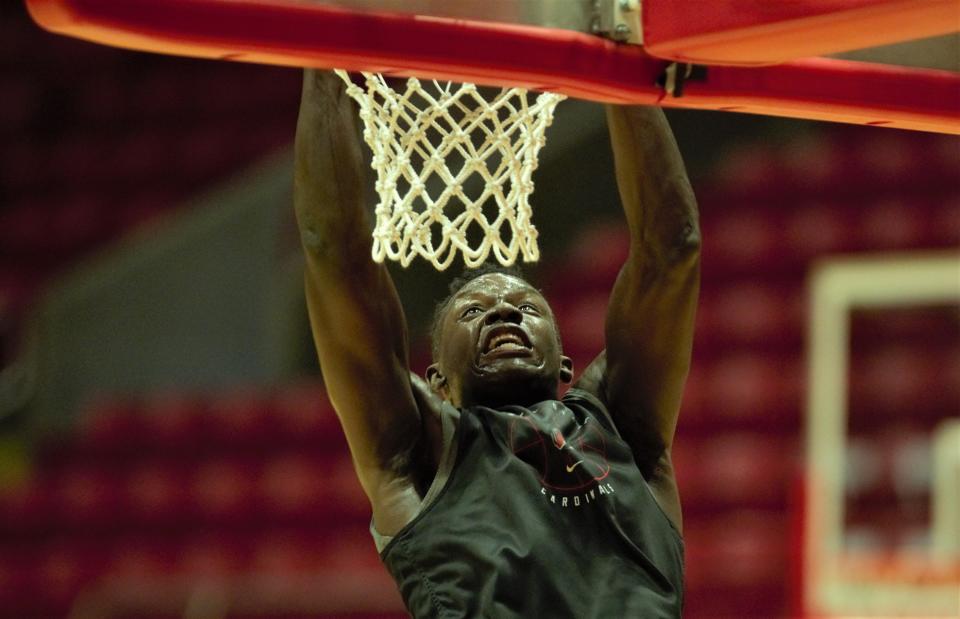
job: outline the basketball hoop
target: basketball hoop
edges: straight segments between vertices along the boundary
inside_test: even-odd
[[[378,196],[372,256],[378,263],[389,257],[405,267],[418,255],[430,261],[439,271],[449,267],[459,251],[468,267],[480,266],[492,253],[501,264],[510,265],[520,256],[527,262],[539,259],[536,229],[532,222],[529,198],[534,188],[532,177],[555,107],[566,96],[539,92],[531,102],[525,88],[504,88],[488,100],[474,84],[431,81],[426,84],[415,78],[406,79],[405,88],[395,89],[382,75],[364,72],[364,89],[352,82],[345,71],[336,71],[347,84],[347,92],[359,105],[364,139],[373,151],[371,166],[377,173],[376,189]]]

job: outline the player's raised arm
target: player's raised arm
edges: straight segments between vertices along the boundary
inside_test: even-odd
[[[408,482],[412,458],[421,435],[421,420],[409,378],[406,324],[397,293],[385,266],[372,261],[370,228],[363,198],[363,163],[356,112],[342,82],[335,74],[306,70],[296,136],[294,202],[306,260],[305,287],[311,325],[327,391],[343,427],[360,481],[371,501],[378,529],[387,534],[404,522],[404,513],[419,500]]]
[[[630,254],[613,287],[606,323],[606,366],[600,389],[624,438],[630,443],[642,472],[654,483],[663,479],[676,499],[668,453],[673,440],[684,384],[689,370],[699,282],[700,233],[695,199],[671,130],[660,108],[608,106],[607,115],[615,161],[617,180],[630,235]]]

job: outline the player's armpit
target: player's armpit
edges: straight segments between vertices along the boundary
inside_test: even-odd
[[[678,532],[682,534],[682,519],[679,495],[672,460],[671,447],[664,448],[660,440],[653,438],[657,433],[650,431],[638,431],[634,428],[632,438],[629,443],[643,475],[657,503]],[[590,364],[572,387],[590,393],[606,404],[607,354],[605,349]],[[621,430],[619,421],[614,420],[619,432],[631,431],[630,422],[626,422],[627,427]]]
[[[414,395],[421,418],[423,448],[418,450],[418,459],[420,471],[417,476],[417,481],[421,495],[425,495],[437,472],[445,445],[443,439],[443,424],[442,420],[443,402],[423,378],[411,372],[410,377]]]

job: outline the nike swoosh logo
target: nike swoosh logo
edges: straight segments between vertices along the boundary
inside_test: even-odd
[[[582,459],[581,461],[578,461],[572,465],[568,465],[565,467],[567,472],[570,473],[579,465],[582,463]]]

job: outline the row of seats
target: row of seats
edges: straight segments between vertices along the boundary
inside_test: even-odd
[[[235,471],[211,463],[199,472],[196,485],[223,517],[221,521],[209,521],[176,500],[190,485],[171,480],[169,470],[139,470],[130,475],[128,490],[141,502],[139,514],[118,510],[112,515],[122,521],[100,529],[81,519],[98,495],[82,471],[70,475],[70,503],[38,510],[33,516],[54,515],[39,534],[3,527],[15,536],[0,541],[0,581],[11,584],[9,596],[29,597],[31,591],[64,588],[63,600],[70,599],[71,588],[104,577],[155,576],[172,573],[198,577],[234,577],[252,570],[278,574],[301,573],[324,574],[327,570],[376,569],[377,560],[363,524],[368,512],[364,506],[352,514],[341,513],[331,519],[331,505],[325,503],[307,519],[278,523],[267,518],[245,519],[243,506],[236,501]],[[691,598],[738,588],[755,598],[760,591],[768,595],[766,609],[782,604],[785,585],[780,575],[789,561],[789,520],[784,516],[798,507],[787,502],[796,461],[789,448],[776,440],[758,441],[754,436],[725,436],[698,444],[678,439],[677,469],[686,504],[687,583]],[[260,480],[264,486],[278,485],[260,508],[283,513],[285,498],[302,498],[298,482],[316,487],[321,471],[299,471],[289,463],[278,465],[272,480]],[[877,525],[876,509],[870,518],[851,518],[851,542],[861,549],[871,533],[874,547],[891,540],[877,540],[876,526],[863,530],[863,523]],[[699,498],[716,492],[718,485],[735,491],[727,507],[705,513],[698,508]],[[340,453],[344,474],[322,479],[337,486],[355,484],[344,453]],[[688,475],[691,459],[701,460],[701,479]],[[887,522],[904,515],[887,507]],[[65,524],[79,517],[83,526],[75,529]],[[336,563],[346,557],[350,566]],[[22,600],[8,608],[22,608]],[[898,532],[907,542],[908,533]],[[916,528],[918,518],[909,521]]]
[[[713,430],[749,427],[794,432],[799,430],[808,383],[806,363],[799,350],[791,354],[731,346],[702,353],[697,347],[684,393],[681,426],[693,433],[709,435]],[[918,348],[883,348],[854,357],[850,370],[848,408],[855,423],[888,423],[909,409],[915,420],[935,420],[955,412],[960,396],[960,361],[957,357],[956,346],[939,345],[929,352]],[[572,346],[566,351],[573,354],[577,366],[582,368],[591,360],[589,356],[578,354]]]
[[[196,540],[196,546],[185,546],[182,551],[156,551],[148,546],[129,545],[105,550],[91,545],[48,549],[43,562],[12,561],[0,557],[0,616],[24,619],[76,616],[104,617],[128,616],[115,611],[86,614],[81,611],[96,596],[103,606],[118,604],[141,619],[166,611],[177,617],[189,616],[191,599],[211,589],[227,589],[230,597],[224,605],[251,606],[246,616],[287,618],[297,610],[314,619],[370,616],[368,609],[376,609],[374,616],[395,619],[407,616],[395,588],[380,565],[369,565],[353,559],[358,553],[351,544],[337,549],[314,545],[312,539],[261,539],[252,546],[219,546],[207,539]],[[289,585],[294,581],[310,585],[314,591]],[[316,560],[316,556],[329,559],[344,558],[348,560]],[[281,596],[272,591],[281,583]]]
[[[702,292],[696,315],[696,346],[698,353],[712,352],[716,349],[728,350],[732,347],[760,352],[794,354],[805,346],[810,308],[808,295],[803,288],[780,283],[767,284],[748,280],[740,280],[723,287],[711,285]],[[854,353],[872,356],[886,349],[919,349],[944,347],[944,334],[957,333],[960,328],[956,303],[932,307],[917,307],[906,310],[891,308],[865,313],[852,308],[850,313],[851,347]],[[589,354],[602,348],[604,340],[604,329],[610,291],[606,289],[576,295],[568,291],[548,296],[561,328],[565,348],[577,354]]]
[[[266,518],[281,521],[326,520],[366,514],[368,507],[354,476],[338,426],[330,409],[311,400],[301,410],[307,414],[291,416],[268,405],[243,408],[226,406],[220,411],[235,411],[237,419],[231,423],[227,414],[193,403],[191,408],[164,406],[105,407],[92,411],[76,439],[47,445],[35,481],[21,492],[0,498],[0,520],[13,530],[43,532],[54,522],[68,528],[131,526],[172,519],[179,522],[232,520],[242,524],[246,518]],[[784,504],[790,482],[797,476],[797,442],[774,425],[769,432],[744,431],[708,437],[686,432],[683,425],[674,456],[684,486],[690,488],[690,507],[705,512],[736,504]],[[753,482],[744,486],[741,482],[746,474],[753,475]]]
[[[864,254],[920,250],[955,250],[960,243],[960,188],[953,180],[949,186],[930,194],[879,195],[872,197],[856,196],[841,200],[826,193],[820,199],[783,205],[756,200],[732,201],[704,187],[700,198],[701,222],[703,242],[702,281],[705,291],[715,288],[725,290],[728,285],[742,282],[765,283],[793,293],[786,298],[790,306],[813,261],[837,254]],[[625,229],[619,222],[585,231],[568,253],[569,258],[547,289],[563,294],[607,290],[628,255],[629,239]]]
[[[250,397],[242,393],[218,402],[185,394],[174,397],[159,396],[142,402],[119,399],[100,403],[82,418],[81,434],[66,445],[53,444],[49,449],[48,465],[82,456],[118,463],[149,454],[171,453],[188,458],[191,453],[215,454],[243,448],[247,453],[269,453],[272,444],[284,449],[318,450],[343,446],[336,419],[319,389],[303,389],[294,397]],[[703,363],[696,354],[684,394],[681,430],[693,437],[708,437],[718,429],[775,432],[790,436],[799,431],[806,385],[806,365],[799,357],[783,354],[764,354],[748,351],[735,351]],[[853,360],[848,400],[852,428],[887,426],[904,410],[910,410],[913,422],[931,424],[952,411],[960,398],[960,365],[954,348],[940,347],[929,354],[917,349],[883,349]],[[579,357],[576,364],[582,369],[588,361]]]
[[[74,464],[71,469],[32,482],[29,488],[9,495],[0,502],[0,521],[10,534],[44,536],[51,531],[72,532],[96,530],[135,531],[142,527],[202,524],[241,528],[252,522],[268,525],[336,523],[342,519],[361,519],[369,513],[369,506],[357,485],[351,464],[342,453],[327,459],[310,459],[305,456],[286,456],[262,462],[245,462],[234,459],[212,459],[193,464],[148,462],[131,464],[129,470],[118,471],[83,463]]]
[[[58,138],[54,143],[45,143],[29,137],[9,141],[2,157],[0,180],[13,205],[26,203],[35,195],[59,195],[75,191],[100,195],[104,201],[117,201],[117,193],[139,187],[154,188],[169,186],[194,190],[261,157],[274,149],[287,146],[293,131],[293,118],[266,119],[251,127],[249,119],[227,119],[212,123],[177,123],[150,125],[127,131],[98,131],[90,127]],[[115,208],[122,208],[122,203],[115,203]]]
[[[729,196],[724,201],[729,204],[737,203],[736,197],[748,197],[751,201],[766,200],[773,206],[815,195],[844,199],[872,194],[879,196],[895,194],[922,195],[931,190],[955,190],[955,174],[960,164],[960,145],[953,136],[915,132],[882,130],[851,126],[832,126],[829,131],[809,132],[801,136],[785,135],[778,140],[767,135],[762,142],[750,139],[739,141],[724,154],[713,176],[716,181],[713,191]]]
[[[53,528],[66,531],[99,530],[135,530],[143,526],[201,523],[213,523],[225,527],[242,527],[251,521],[276,524],[331,523],[343,518],[363,518],[370,509],[356,482],[351,464],[343,453],[322,459],[303,454],[257,459],[211,457],[187,464],[173,458],[129,463],[121,470],[82,461],[34,480],[29,487],[0,499],[0,521],[8,532],[41,537]],[[790,485],[800,474],[797,442],[774,435],[725,433],[710,442],[680,435],[673,456],[687,508],[698,513],[712,513],[735,506],[786,507]]]
[[[323,574],[348,570],[375,570],[378,561],[365,527],[370,511],[357,484],[342,439],[330,440],[332,414],[315,386],[304,386],[286,393],[226,397],[198,406],[161,398],[147,406],[103,404],[90,410],[81,431],[70,442],[51,445],[41,461],[40,478],[23,492],[0,501],[3,534],[0,539],[0,579],[13,584],[2,607],[30,610],[31,591],[62,591],[44,602],[60,609],[80,588],[107,578],[175,574],[183,576],[234,578],[250,572]],[[688,585],[692,593],[715,586],[768,587],[769,579],[754,582],[752,574],[768,573],[771,563],[783,563],[782,539],[760,533],[786,528],[787,497],[796,477],[796,459],[783,454],[796,450],[777,436],[722,435],[712,440],[678,441],[677,468],[689,507],[688,544],[696,543]],[[94,458],[127,433],[135,446],[149,432],[157,449],[135,449],[136,459],[121,464],[106,458],[98,464]],[[732,522],[740,522],[741,538],[718,534]],[[195,431],[210,451],[193,442],[186,450],[180,442]],[[259,452],[250,436],[262,431]],[[728,563],[750,563],[731,572]],[[304,444],[294,442],[298,432],[305,434]],[[237,412],[233,424],[228,419],[230,410]]]
[[[180,457],[200,450],[204,453],[241,450],[245,453],[280,452],[298,447],[315,451],[333,448],[340,452],[344,444],[338,423],[324,392],[318,384],[306,383],[272,393],[261,393],[245,389],[215,397],[164,393],[139,399],[107,398],[93,402],[80,417],[78,432],[66,445],[54,441],[47,449],[46,462],[55,462],[62,458],[91,457],[98,455],[110,458],[130,455],[141,458],[146,455],[172,452]],[[78,457],[74,451],[84,452]]]

